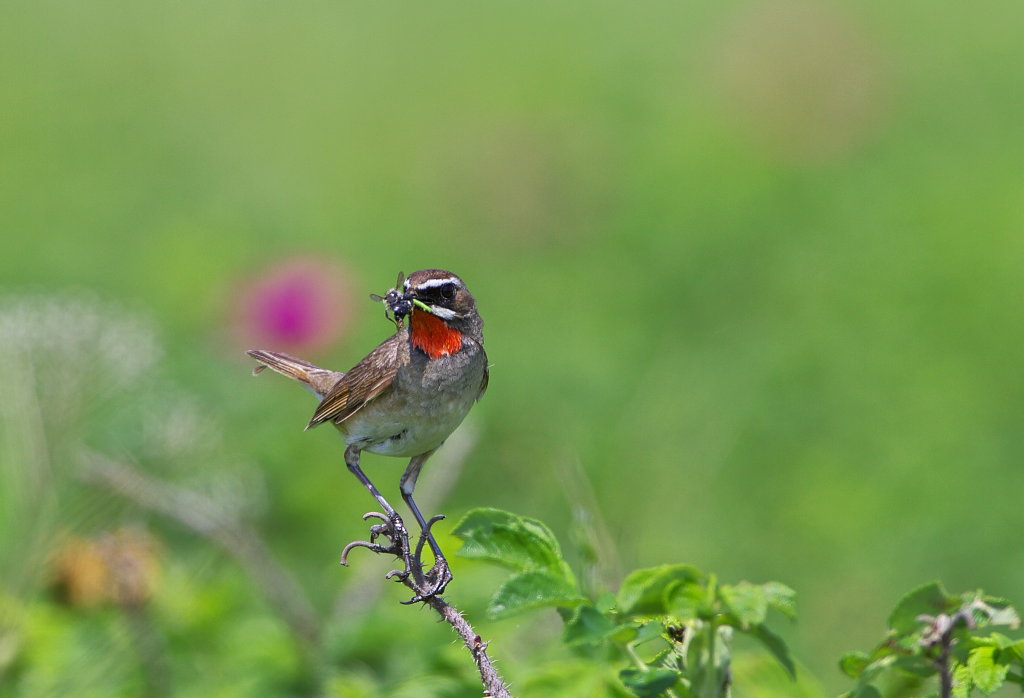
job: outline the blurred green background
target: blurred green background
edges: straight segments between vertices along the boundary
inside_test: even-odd
[[[344,327],[323,327],[304,350],[307,358],[344,370],[391,330],[365,294],[386,292],[397,272],[437,266],[458,272],[479,299],[492,366],[490,392],[419,482],[447,532],[468,508],[493,505],[549,522],[570,555],[598,541],[594,588],[614,588],[630,568],[686,560],[729,580],[780,580],[798,590],[801,620],[784,634],[826,695],[848,685],[835,666],[843,651],[871,646],[881,636],[886,614],[905,589],[939,577],[953,592],[979,587],[1024,604],[1022,269],[1024,249],[1024,7],[1008,0],[984,5],[794,0],[671,3],[101,2],[5,3],[0,9],[0,345],[3,349],[0,692],[4,695],[474,695],[473,666],[434,619],[398,605],[405,590],[382,584],[387,562],[355,554],[353,569],[336,567],[341,546],[367,532],[359,517],[373,502],[343,468],[341,443],[329,430],[301,433],[314,403],[276,375],[252,379],[242,352],[263,335],[245,300],[283,268],[305,268]],[[481,612],[501,576],[458,560],[448,598],[467,612],[523,694],[560,650],[555,613],[492,623]],[[291,616],[252,570],[273,568],[183,524],[191,499],[144,502],[95,481],[96,457],[197,495],[258,539],[309,601]],[[71,592],[94,552],[135,559],[146,601],[89,602]],[[369,456],[366,472],[394,496],[403,463]],[[295,640],[305,613],[319,622],[313,641]]]

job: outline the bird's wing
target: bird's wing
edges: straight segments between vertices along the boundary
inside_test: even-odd
[[[399,335],[395,335],[380,345],[349,371],[329,390],[315,412],[306,428],[309,429],[328,421],[339,423],[349,418],[365,405],[390,387],[397,372],[398,362]]]
[[[489,382],[489,366],[487,362],[487,357],[484,351],[484,367],[482,381],[476,399],[478,401],[482,398],[487,389]],[[483,348],[481,345],[480,349],[483,353]]]

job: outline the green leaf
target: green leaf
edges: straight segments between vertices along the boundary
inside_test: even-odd
[[[891,666],[911,675],[927,678],[934,675],[938,672],[936,666],[930,661],[919,655],[898,657]]]
[[[1012,652],[1015,656],[1015,661],[1019,663],[1024,663],[1024,639],[1015,642],[1011,641],[1011,644],[1007,647],[1000,648],[1005,651]]]
[[[935,616],[955,610],[959,605],[959,598],[949,595],[938,582],[933,582],[917,588],[906,594],[899,602],[889,618],[889,627],[898,633],[903,634],[913,632],[921,626],[921,622],[917,618],[922,615]]]
[[[987,645],[995,647],[1001,650],[1007,650],[1018,655],[1018,657],[1024,658],[1019,652],[1024,649],[1024,640],[1015,640],[1007,636],[997,632],[993,632],[990,636],[984,637],[973,637],[972,641],[981,645]]]
[[[628,624],[619,626],[607,636],[609,640],[617,644],[623,645],[634,642],[638,635],[638,629],[633,625]]]
[[[643,625],[639,628],[634,643],[639,645],[657,638],[661,637],[664,632],[664,627],[660,621],[652,621]]]
[[[882,698],[881,694],[874,686],[868,685],[858,687],[851,695],[851,698]]]
[[[571,646],[593,646],[604,642],[616,626],[613,622],[594,607],[588,604],[584,604],[579,607],[565,627],[563,638],[564,642]]]
[[[862,671],[859,680],[861,685],[865,685],[870,681],[883,672],[889,669],[899,657],[893,654],[881,654],[877,648],[869,658],[870,660],[868,664]]]
[[[586,601],[580,595],[575,583],[568,582],[563,578],[540,571],[530,571],[515,575],[506,581],[497,591],[486,610],[491,618],[503,618],[528,609],[553,606],[562,607],[574,607]]]
[[[791,677],[796,678],[796,673],[795,666],[785,642],[779,637],[762,624],[752,626],[747,632],[752,636],[759,640],[779,662]]]
[[[464,558],[488,561],[519,571],[546,570],[571,580],[571,575],[563,561],[558,543],[551,531],[540,521],[492,508],[478,508],[468,512],[452,533],[464,542],[457,554]]]
[[[793,621],[797,615],[796,606],[796,592],[788,586],[778,582],[768,582],[761,585],[763,591],[769,607],[774,609],[785,615]]]
[[[664,598],[665,589],[673,582],[694,583],[701,579],[702,573],[692,565],[676,564],[636,570],[626,577],[618,593],[618,609],[625,614],[644,614],[657,615],[666,613]]]
[[[653,668],[649,670],[629,669],[622,670],[619,675],[620,679],[633,693],[641,698],[655,698],[675,686],[678,682],[681,676],[678,672],[670,669],[660,668]]]
[[[691,582],[673,582],[666,590],[666,597],[663,605],[665,612],[681,620],[691,620],[710,617],[713,613],[706,589],[697,583]]]
[[[1005,681],[1009,665],[995,661],[996,647],[980,647],[970,652],[966,665],[970,673],[971,678],[979,690],[986,694],[990,694],[997,690]]]
[[[855,679],[859,677],[870,662],[868,655],[862,652],[854,651],[846,654],[842,657],[839,663],[840,669],[848,676]]]
[[[957,665],[953,671],[953,698],[968,698],[973,690],[974,686],[969,669],[963,665]]]
[[[607,613],[616,608],[617,599],[615,593],[611,592],[606,592],[599,596],[594,606],[602,613]]]
[[[725,606],[739,621],[744,630],[752,625],[762,624],[766,620],[768,607],[767,599],[762,587],[745,582],[734,585],[723,585],[720,589],[720,595]]]
[[[1021,619],[1016,609],[1007,600],[991,597],[985,597],[983,600],[988,617],[988,624],[997,625],[1004,625],[1014,629],[1018,628],[1021,623]]]

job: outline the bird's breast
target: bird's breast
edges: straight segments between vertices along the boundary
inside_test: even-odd
[[[423,311],[413,311],[411,324],[412,340],[414,348],[419,349],[432,359],[438,359],[458,353],[462,349],[463,340],[461,332],[449,326],[444,320]]]
[[[475,401],[483,378],[485,355],[474,343],[469,341],[459,353],[431,360],[422,354],[413,356],[409,362],[400,367],[390,388],[338,426],[348,443],[362,443],[367,451],[389,456],[410,457],[436,449],[461,423]]]

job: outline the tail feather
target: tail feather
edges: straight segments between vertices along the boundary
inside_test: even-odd
[[[257,375],[268,367],[305,385],[321,399],[344,374],[321,368],[307,361],[282,353],[263,350],[248,350],[247,354],[261,363],[253,369],[253,374]]]

